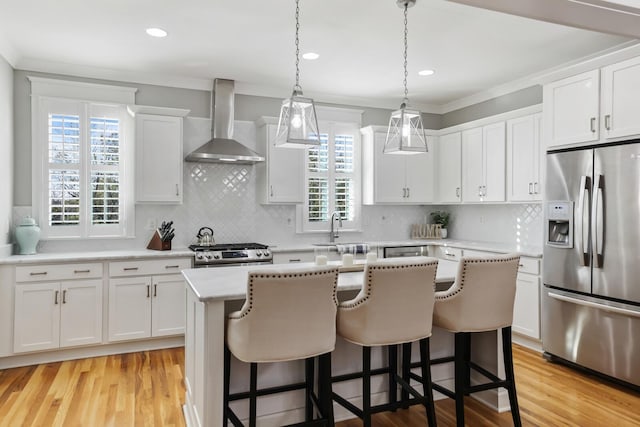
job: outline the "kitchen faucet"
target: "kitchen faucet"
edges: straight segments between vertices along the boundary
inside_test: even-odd
[[[330,221],[330,234],[329,238],[330,243],[334,243],[336,238],[339,238],[338,231],[336,227],[334,232],[334,220],[337,219],[338,221],[338,227],[342,227],[342,219],[339,212],[335,211],[331,216]]]

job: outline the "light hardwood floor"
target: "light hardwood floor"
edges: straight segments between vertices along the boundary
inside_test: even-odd
[[[180,348],[119,355],[4,370],[0,372],[0,426],[184,426],[181,407],[184,400],[183,369],[184,351]],[[515,373],[522,419],[525,426],[640,426],[640,394],[565,367],[544,361],[539,354],[514,345]],[[466,399],[466,420],[468,426],[512,426],[510,413],[497,414],[471,398]],[[378,414],[374,418],[374,427],[409,427],[426,425],[426,418],[423,410],[417,405],[408,410]],[[444,427],[455,426],[453,400],[445,399],[436,403],[438,425]],[[359,420],[350,420],[336,424],[340,427],[354,427],[362,425]]]

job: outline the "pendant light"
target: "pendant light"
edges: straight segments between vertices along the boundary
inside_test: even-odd
[[[383,153],[388,154],[415,154],[428,152],[426,138],[423,127],[422,118],[420,111],[412,109],[408,106],[407,71],[407,10],[415,4],[417,0],[396,0],[398,6],[404,9],[404,98],[398,110],[392,112],[390,119]]]
[[[276,135],[276,145],[281,147],[304,148],[311,146],[320,146],[320,140],[316,111],[313,99],[303,96],[302,88],[299,83],[299,77],[300,73],[299,64],[299,0],[296,0],[296,9],[295,13],[296,25],[295,37],[296,73],[296,79],[291,97],[283,101]]]

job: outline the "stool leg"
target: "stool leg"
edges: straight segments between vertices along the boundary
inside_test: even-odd
[[[230,363],[231,353],[228,347],[225,344],[224,349],[224,363],[223,368],[224,378],[223,401],[223,425],[226,426],[228,425],[228,416],[230,381]]]
[[[363,427],[371,427],[371,371],[371,347],[363,346],[363,376],[362,380],[363,400]]]
[[[465,346],[466,338],[464,333],[455,333],[454,353],[455,391],[456,423],[457,427],[464,427],[464,406],[465,384],[465,380],[467,373],[468,367],[465,367]]]
[[[331,353],[326,353],[319,356],[318,379],[318,400],[319,398],[322,413],[322,417],[326,419],[329,426],[334,426],[334,419],[332,395],[331,374]]]
[[[394,405],[392,411],[396,412],[397,396],[397,383],[396,379],[397,371],[397,345],[389,345],[388,348],[388,369],[389,367],[388,382],[389,398],[388,403]]]
[[[467,397],[470,393],[467,391],[470,386],[470,376],[471,368],[470,370],[471,352],[471,333],[466,332],[463,333],[464,339],[464,349],[463,354],[465,365],[464,385],[465,387],[465,394]]]
[[[249,396],[250,406],[249,423],[250,427],[256,427],[257,409],[257,363],[251,363],[250,366],[250,398]]]
[[[403,343],[402,346],[402,377],[404,381],[408,384],[410,383],[411,357],[411,343]],[[408,391],[407,392],[403,386],[401,393],[402,409],[409,409],[409,401],[410,395]]]
[[[429,338],[424,338],[419,341],[420,351],[422,377],[423,393],[423,400],[426,411],[429,427],[436,427],[436,419],[433,395],[431,374],[430,367],[430,342]]]
[[[313,418],[313,406],[312,397],[314,381],[314,358],[306,358],[305,361],[305,421],[310,422]]]
[[[510,402],[510,407],[512,415],[514,426],[519,427],[522,425],[520,417],[519,408],[517,398],[514,373],[512,349],[511,327],[506,327],[502,329],[503,356],[505,368],[505,373],[508,384],[507,388]]]

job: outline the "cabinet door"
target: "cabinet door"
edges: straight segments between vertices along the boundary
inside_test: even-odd
[[[482,128],[475,128],[462,132],[462,200],[465,202],[477,202],[481,201],[483,181],[483,132]]]
[[[595,141],[599,139],[599,70],[595,70],[545,85],[543,93],[543,108],[544,114],[545,140],[548,148],[561,145]]]
[[[99,343],[102,341],[102,280],[97,279],[93,280],[62,282],[61,289],[60,338],[60,347],[65,347]]]
[[[528,336],[535,339],[540,339],[540,317],[539,312],[540,308],[539,287],[539,276],[528,274],[519,273],[517,277],[516,286],[516,294],[514,304],[514,308],[512,330],[517,333]]]
[[[182,203],[182,166],[183,162],[182,143],[183,133],[181,117],[164,116],[143,114],[136,114],[136,202],[143,202]]]
[[[603,68],[603,110],[602,114],[605,138],[625,137],[640,134],[640,120],[638,120],[638,113],[640,109],[640,67],[640,56],[632,59]]]
[[[304,203],[304,173],[306,149],[294,148],[285,148],[276,146],[275,141],[277,125],[267,125],[268,139],[267,172],[268,170],[268,202],[276,204],[285,203]]]
[[[453,203],[460,202],[462,194],[461,177],[461,166],[462,162],[461,153],[461,133],[457,132],[439,137],[437,152],[438,154],[438,160],[437,164],[438,170],[438,177],[437,181],[438,189],[438,201],[446,203]]]
[[[374,157],[375,203],[407,203],[406,178],[406,155],[383,154],[383,151],[386,138],[386,134],[381,132],[374,133]]]
[[[151,334],[153,337],[184,334],[185,330],[185,306],[186,288],[183,276],[179,275],[153,276],[152,281],[153,286],[152,293]]]
[[[536,126],[537,122],[534,115],[527,116],[507,121],[507,197],[509,201],[528,201],[534,199],[534,184],[537,174],[534,170],[538,165],[537,157],[539,154],[535,152],[538,148],[536,141]]]
[[[430,203],[434,201],[434,144],[430,143],[430,152],[403,156],[405,159],[407,196],[404,201],[411,203]]]
[[[505,135],[505,122],[499,122],[483,127],[483,193],[482,200],[489,202],[505,201],[506,152]]]
[[[542,141],[542,113],[538,113],[534,115],[534,145],[533,156],[534,160],[533,175],[533,196],[532,200],[541,201],[543,200],[543,194],[545,170],[546,153]]]
[[[137,339],[151,337],[151,277],[143,276],[131,278],[110,279],[109,284],[109,341],[115,341]]]
[[[32,351],[59,348],[60,324],[60,283],[40,283],[36,284],[15,285],[14,334],[14,352],[18,353]]]

